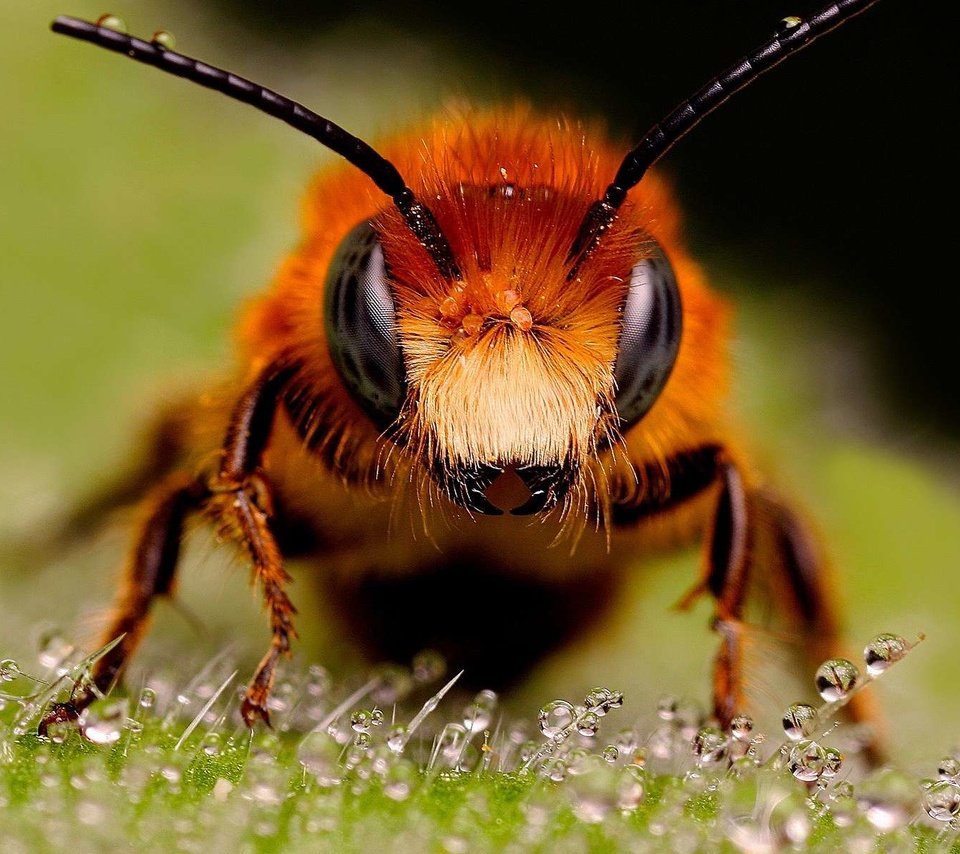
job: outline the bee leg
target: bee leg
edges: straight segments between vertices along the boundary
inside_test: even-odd
[[[840,623],[835,606],[836,598],[831,586],[829,569],[807,525],[776,496],[766,490],[755,493],[757,511],[771,550],[780,590],[779,600],[783,601],[802,629],[804,652],[812,667],[818,666],[825,660],[845,653],[840,631]],[[854,722],[867,722],[877,734],[864,750],[868,760],[877,765],[884,760],[882,720],[871,692],[859,692],[851,698],[844,710]]]
[[[219,472],[213,477],[209,486],[212,496],[204,510],[218,527],[221,535],[238,541],[252,560],[254,579],[260,582],[269,616],[272,635],[271,646],[260,662],[248,686],[241,710],[244,721],[251,727],[258,717],[270,725],[267,703],[274,681],[276,666],[282,656],[289,654],[291,639],[297,636],[292,622],[296,611],[284,589],[291,579],[283,567],[281,553],[269,522],[273,510],[272,485],[260,466],[283,390],[296,371],[296,364],[279,360],[266,368],[237,402],[226,433]]]
[[[742,621],[750,564],[749,555],[751,543],[750,504],[740,471],[730,461],[721,461],[717,473],[721,489],[706,548],[707,568],[705,587],[715,598],[716,613],[713,626],[722,641],[715,661],[713,683],[714,713],[721,725],[727,727],[735,715],[744,709],[743,684],[743,636],[745,627]]]
[[[94,663],[91,675],[92,684],[78,688],[68,702],[55,704],[46,713],[39,726],[41,735],[54,722],[77,718],[84,709],[107,692],[117,679],[140,641],[148,623],[150,606],[155,595],[167,595],[172,591],[182,535],[186,516],[202,504],[205,494],[203,486],[192,476],[178,472],[171,476],[146,499],[137,535],[123,574],[123,580],[108,630],[101,636],[104,644],[121,636],[120,642]]]

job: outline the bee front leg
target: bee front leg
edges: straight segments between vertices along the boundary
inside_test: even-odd
[[[237,540],[252,560],[254,580],[260,583],[269,617],[272,635],[270,648],[261,660],[248,686],[241,710],[244,721],[251,727],[258,717],[269,725],[268,699],[274,682],[276,667],[281,657],[289,654],[291,639],[297,636],[292,622],[296,611],[284,589],[291,579],[283,567],[280,550],[270,525],[273,503],[273,486],[260,467],[282,393],[296,370],[296,365],[284,360],[278,360],[263,371],[235,405],[225,437],[220,468],[209,484],[211,496],[205,507],[205,512],[218,528],[222,537]]]
[[[743,636],[745,629],[742,619],[746,596],[749,571],[750,533],[749,504],[741,473],[732,462],[721,461],[718,470],[720,492],[712,525],[706,546],[707,568],[704,585],[716,600],[715,629],[721,638],[721,645],[715,661],[713,683],[714,713],[721,725],[727,727],[735,715],[744,709],[743,684]]]
[[[120,675],[146,630],[153,598],[158,595],[167,595],[172,592],[184,525],[188,514],[199,507],[206,496],[206,490],[197,479],[184,473],[177,473],[170,476],[146,498],[134,546],[129,555],[111,621],[101,640],[103,646],[119,637],[120,642],[94,663],[91,675],[91,684],[78,687],[69,701],[52,705],[41,720],[38,730],[42,736],[52,723],[77,719],[85,708],[107,692]]]

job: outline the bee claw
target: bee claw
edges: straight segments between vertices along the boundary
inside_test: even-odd
[[[241,706],[241,715],[246,726],[252,729],[256,723],[258,717],[268,727],[272,728],[269,711],[265,703],[258,700],[252,699],[249,695],[245,697]]]

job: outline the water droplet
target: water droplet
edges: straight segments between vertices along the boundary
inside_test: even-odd
[[[839,772],[843,763],[843,755],[836,747],[826,747],[824,750],[824,765],[822,773],[822,777],[829,778],[835,777]]]
[[[622,692],[610,690],[606,688],[601,687],[594,689],[588,693],[584,700],[584,706],[589,710],[594,712],[600,716],[605,716],[609,710],[618,708],[622,706],[623,700]]]
[[[491,724],[498,700],[497,694],[490,690],[483,690],[478,693],[471,704],[464,708],[464,725],[469,732],[477,733],[486,730]]]
[[[210,732],[205,735],[201,742],[201,749],[205,755],[211,756],[215,756],[220,754],[222,747],[222,739],[219,733],[215,732]]]
[[[410,671],[405,668],[395,664],[384,664],[374,669],[373,677],[378,681],[370,694],[371,699],[380,706],[391,706],[401,701],[407,697],[412,689],[413,683]]]
[[[907,642],[900,636],[888,633],[884,633],[875,637],[864,649],[864,659],[868,673],[872,676],[876,676],[886,670],[889,666],[903,658],[908,650]]]
[[[817,781],[823,772],[826,759],[825,750],[814,740],[802,740],[793,746],[789,754],[788,767],[793,776],[802,781],[808,782]]]
[[[308,666],[307,675],[306,690],[309,695],[314,698],[326,697],[332,685],[332,679],[329,672],[321,665],[315,663]]]
[[[631,728],[622,730],[618,733],[615,742],[620,752],[629,757],[635,753],[640,743],[640,739],[637,730]]]
[[[440,679],[446,672],[446,661],[438,651],[427,649],[416,654],[412,662],[414,680],[420,684],[430,683]]]
[[[372,725],[372,712],[361,709],[353,712],[350,719],[351,726],[354,731],[358,733],[367,733]]]
[[[16,661],[12,659],[5,659],[0,662],[0,681],[5,682],[11,682],[21,676],[22,674]]]
[[[558,783],[566,779],[567,773],[567,765],[564,760],[557,758],[549,758],[544,761],[540,767],[539,773],[545,778]]]
[[[676,715],[678,704],[677,698],[667,695],[659,699],[657,705],[657,714],[662,720],[669,721],[673,720]]]
[[[139,698],[138,704],[141,709],[146,710],[152,709],[155,706],[157,697],[155,690],[146,686],[142,691]]]
[[[391,799],[398,802],[406,800],[410,795],[419,778],[419,773],[413,763],[402,759],[391,763],[383,780],[383,790],[385,795]]]
[[[353,738],[353,746],[363,751],[370,747],[370,736],[366,731],[356,733],[358,734]]]
[[[55,744],[63,744],[75,729],[74,725],[70,722],[62,721],[54,721],[48,725],[46,735],[49,740]]]
[[[812,706],[802,703],[796,703],[788,707],[782,718],[782,726],[787,737],[794,741],[798,741],[813,734],[818,724],[818,713]]]
[[[54,669],[64,661],[72,652],[74,648],[63,636],[57,628],[49,628],[41,633],[38,639],[38,658],[41,665],[48,669]]]
[[[932,819],[943,822],[950,822],[960,814],[960,785],[952,781],[942,780],[935,783],[925,790],[922,797],[922,804],[924,809]]]
[[[914,780],[902,773],[891,769],[882,769],[861,782],[856,790],[855,795],[859,807],[871,824],[880,831],[887,832],[903,826],[913,817],[919,803],[919,791]]]
[[[956,758],[952,756],[947,756],[942,759],[938,766],[938,777],[942,780],[952,780],[960,777],[960,761]]]
[[[828,702],[835,702],[845,699],[858,683],[859,679],[859,671],[849,660],[837,658],[826,661],[817,670],[815,676],[815,683],[816,689],[822,698]]]
[[[739,741],[750,741],[754,728],[754,721],[749,715],[743,714],[738,714],[730,721],[730,729],[732,737]]]
[[[594,711],[588,711],[579,716],[576,724],[576,728],[579,734],[586,737],[591,737],[595,736],[599,728],[600,722],[600,716]]]
[[[398,754],[402,753],[407,743],[408,731],[406,726],[402,724],[397,724],[390,728],[386,741],[388,747],[393,753]]]
[[[620,753],[618,748],[612,744],[605,747],[602,752],[602,757],[607,763],[613,764],[617,762]]]
[[[318,784],[323,787],[331,787],[336,785],[340,782],[342,774],[339,762],[341,750],[340,745],[325,732],[313,731],[306,735],[297,747],[296,754],[297,759],[304,768],[317,779]]]
[[[104,14],[98,18],[96,23],[100,27],[120,33],[127,33],[127,27],[125,21],[116,15],[110,14]]]
[[[700,765],[708,766],[720,763],[727,757],[727,738],[724,732],[718,728],[706,726],[700,729],[697,733],[692,745],[694,754],[697,758]]]
[[[619,793],[620,774],[614,768],[601,764],[583,774],[571,777],[567,791],[571,798],[571,805],[574,813],[579,820],[589,824],[600,824],[610,813],[617,804]]]
[[[158,30],[153,35],[151,39],[152,44],[161,49],[166,50],[174,50],[175,46],[175,38],[171,32],[164,30]]]
[[[100,745],[109,745],[119,741],[122,730],[122,724],[125,720],[125,716],[104,716],[87,722],[82,729],[83,736],[92,743]]]
[[[83,824],[89,826],[93,826],[101,823],[106,816],[106,811],[103,805],[92,801],[84,800],[79,803],[76,808],[76,814],[79,821]]]
[[[576,717],[574,707],[567,701],[558,699],[551,702],[542,707],[538,714],[538,722],[540,730],[544,736],[551,739],[562,735],[573,723]]]
[[[642,801],[645,793],[645,776],[643,770],[636,765],[627,765],[622,769],[617,787],[617,807],[622,810],[629,811],[635,811]]]

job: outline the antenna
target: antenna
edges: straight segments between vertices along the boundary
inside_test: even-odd
[[[331,121],[279,93],[237,75],[166,48],[158,41],[148,42],[98,24],[67,16],[60,16],[50,25],[53,31],[125,55],[134,60],[222,93],[283,121],[340,155],[367,175],[392,200],[403,216],[409,228],[431,256],[439,270],[448,279],[461,279],[462,275],[448,242],[429,208],[418,200],[394,165],[366,143]]]
[[[593,203],[584,218],[568,256],[573,265],[568,277],[573,279],[581,263],[592,252],[603,235],[614,222],[618,210],[630,189],[637,185],[649,169],[679,140],[733,95],[745,88],[764,73],[824,35],[872,6],[878,0],[838,0],[805,20],[795,16],[782,19],[776,35],[709,82],[650,129],[635,147],[624,158],[613,180],[606,189],[601,199]]]

